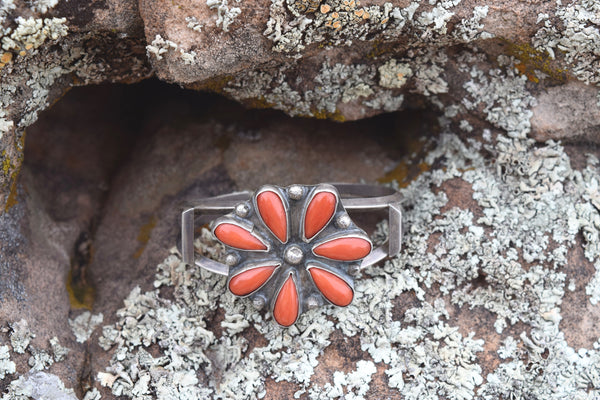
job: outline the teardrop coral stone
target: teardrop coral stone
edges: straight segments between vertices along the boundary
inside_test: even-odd
[[[312,267],[309,271],[316,286],[327,299],[332,303],[338,306],[346,306],[351,303],[353,296],[353,292],[351,288],[344,280],[332,273],[319,268]]]
[[[277,297],[273,311],[274,319],[281,325],[286,327],[292,325],[296,320],[298,316],[298,296],[295,284],[291,276],[290,275],[283,285]]]
[[[226,245],[243,250],[267,250],[267,247],[258,238],[248,231],[239,226],[228,223],[222,223],[215,228],[214,233],[217,238]]]
[[[312,251],[317,255],[331,259],[343,261],[351,261],[358,260],[367,256],[371,251],[371,243],[366,239],[354,237],[350,237],[346,238],[340,238],[329,241],[317,246]]]
[[[284,243],[287,242],[287,221],[285,208],[281,199],[274,191],[264,191],[258,195],[256,200],[259,213],[267,226],[280,241]]]
[[[251,293],[263,285],[271,276],[276,267],[277,266],[261,266],[244,271],[232,277],[229,283],[229,288],[232,293],[238,296],[244,296]]]
[[[304,231],[306,239],[310,239],[315,235],[329,222],[335,211],[337,200],[336,196],[332,193],[328,192],[320,192],[315,195],[310,202],[307,208],[304,223]]]

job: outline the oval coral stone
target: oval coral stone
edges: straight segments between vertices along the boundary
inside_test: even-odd
[[[332,303],[338,306],[346,306],[352,302],[353,296],[353,292],[351,288],[344,280],[332,273],[319,268],[312,267],[309,271],[316,286],[327,299]]]
[[[232,277],[229,283],[229,288],[232,293],[238,296],[244,296],[251,293],[263,285],[271,276],[277,266],[261,266],[244,271]]]
[[[245,250],[267,250],[267,247],[258,238],[248,231],[239,226],[228,223],[222,223],[215,228],[214,233],[219,240],[225,244],[238,249]]]
[[[336,196],[332,193],[328,192],[320,192],[315,195],[310,202],[307,208],[304,223],[304,233],[306,238],[310,239],[315,235],[329,222],[335,211],[337,200]]]
[[[317,255],[331,259],[343,261],[354,261],[366,257],[371,251],[371,243],[366,239],[355,237],[351,237],[347,238],[340,238],[329,241],[317,246],[312,251]]]
[[[295,283],[290,275],[283,285],[277,297],[273,311],[273,317],[279,324],[286,327],[292,325],[296,320],[298,316],[298,296]]]
[[[257,196],[256,201],[258,210],[264,222],[267,226],[280,241],[284,243],[287,242],[287,221],[285,207],[280,197],[274,191],[264,191]]]

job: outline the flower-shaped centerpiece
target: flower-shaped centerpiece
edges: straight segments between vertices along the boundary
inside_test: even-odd
[[[348,269],[357,264],[372,251],[372,244],[365,232],[354,224],[346,212],[335,187],[326,183],[313,186],[293,185],[286,188],[268,185],[255,192],[251,200],[238,204],[233,212],[211,222],[211,229],[216,238],[230,249],[225,261],[230,267],[227,286],[235,296],[252,296],[257,304],[269,304],[274,318],[281,326],[290,326],[295,322],[304,309],[320,306],[326,302],[339,306],[348,306],[354,297],[353,280],[348,274]]]

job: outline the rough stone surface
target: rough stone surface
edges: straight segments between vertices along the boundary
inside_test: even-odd
[[[245,0],[210,0],[191,4],[117,1],[8,0],[0,4],[0,207],[0,392],[3,400],[36,396],[79,398],[258,398],[555,399],[597,399],[600,395],[600,207],[598,59],[600,5],[590,0],[478,4],[464,0],[379,2],[275,0],[262,4]],[[401,255],[358,276],[354,303],[346,308],[322,308],[303,314],[297,325],[284,331],[249,303],[224,291],[225,278],[184,266],[175,248],[179,208],[190,199],[269,184],[379,180],[403,191],[406,232]],[[314,119],[291,119],[275,111],[244,110],[232,102],[154,83],[128,89],[116,86],[75,90],[46,111],[69,87],[102,82],[135,82],[153,75],[186,88],[215,91],[252,107],[273,108]],[[205,232],[195,245],[217,260],[223,251]],[[386,237],[386,225],[364,218],[376,243]],[[318,118],[362,121],[340,124]],[[408,107],[407,111],[366,118]]]
[[[500,54],[512,57],[514,67],[527,81],[531,94],[552,97],[558,87],[574,88],[574,80],[590,85],[585,94],[569,98],[565,110],[580,110],[580,99],[593,107],[582,110],[583,123],[577,112],[557,121],[560,125],[580,124],[585,132],[566,136],[563,129],[536,122],[533,127],[539,137],[596,140],[598,100],[592,104],[600,80],[598,64],[598,4],[594,1],[510,1],[486,4],[463,0],[403,0],[394,2],[345,0],[212,0],[184,3],[121,0],[93,1],[40,0],[36,1],[8,0],[0,5],[0,153],[2,168],[0,175],[0,206],[13,203],[16,191],[15,183],[22,160],[24,129],[35,121],[38,114],[72,86],[106,82],[135,82],[153,75],[188,88],[218,92],[253,107],[279,109],[291,115],[340,120],[353,120],[411,107],[437,107],[459,102],[466,82],[472,79],[468,69],[459,68],[465,61],[464,51],[480,55],[472,63],[489,68],[498,67]],[[554,109],[543,102],[531,111],[543,119]],[[477,109],[468,113],[478,118]]]

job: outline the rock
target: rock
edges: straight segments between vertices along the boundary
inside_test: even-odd
[[[431,2],[365,3],[349,0],[298,1],[288,0],[209,0],[180,5],[142,1],[113,0],[102,2],[45,1],[26,2],[10,0],[0,7],[0,23],[4,28],[1,40],[3,49],[0,59],[0,144],[3,169],[0,178],[0,205],[13,204],[15,184],[22,158],[23,130],[36,120],[38,112],[46,108],[72,86],[107,82],[135,82],[153,75],[186,88],[218,92],[252,107],[281,109],[289,115],[342,120],[354,120],[406,108],[451,106],[459,102],[473,79],[471,67],[487,70],[512,68],[529,81],[527,85],[532,93],[542,93],[573,78],[586,84],[597,85],[600,81],[597,67],[597,5],[593,2],[551,5],[547,2],[525,3],[513,1],[493,6],[477,6],[458,0]],[[456,110],[464,121],[486,119],[479,109]]]
[[[3,2],[0,6],[1,43],[0,66],[0,334],[0,391],[7,400],[42,379],[60,394],[88,398],[216,397],[251,398],[419,398],[425,396],[468,399],[587,397],[598,391],[600,296],[600,208],[598,151],[580,142],[598,141],[598,4],[588,1],[566,4],[507,2],[490,7],[455,0],[360,4],[353,0],[251,2],[222,0],[185,4],[116,1],[96,2],[37,0]],[[272,184],[311,183],[326,181],[393,181],[402,192],[406,233],[400,255],[359,275],[353,303],[345,308],[324,307],[304,313],[295,325],[283,331],[247,300],[235,300],[225,289],[225,278],[185,266],[174,249],[182,204],[196,198]],[[249,107],[276,109],[300,118],[291,119],[275,111],[244,109],[232,102],[155,83],[77,89],[50,108],[70,87],[105,82],[136,82],[152,76],[192,90],[217,92]],[[200,232],[199,250],[218,258],[223,252],[211,237]],[[364,216],[364,223],[375,241],[383,240],[387,228]]]
[[[600,111],[598,89],[578,82],[569,82],[560,86],[551,87],[537,97],[537,105],[532,109],[533,113],[531,121],[532,129],[532,137],[541,142],[551,139],[570,142],[575,141],[580,141],[596,142],[600,136]]]

